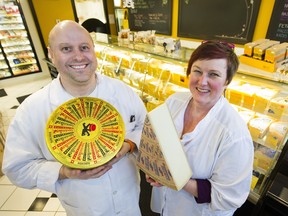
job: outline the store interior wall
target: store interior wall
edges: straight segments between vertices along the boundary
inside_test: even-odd
[[[265,38],[266,38],[266,35],[268,28],[270,20],[272,14],[275,1],[276,0],[262,0],[261,3],[255,28],[253,36],[253,41],[258,39]],[[178,26],[178,13],[179,1],[173,1],[172,18],[172,35],[170,35],[174,38],[178,38],[177,34]],[[184,39],[191,40],[191,38],[181,38]]]
[[[116,25],[115,20],[115,13],[114,0],[108,0],[106,1],[108,14],[109,22],[110,29],[111,35],[117,35]]]
[[[258,39],[265,38],[266,38],[266,34],[268,29],[270,20],[275,2],[275,0],[262,0],[261,3],[256,24],[254,31],[253,37],[253,41]],[[176,38],[178,38],[177,34],[178,30],[178,13],[179,1],[173,1],[172,18],[172,32],[171,37]],[[114,6],[114,0],[108,0],[107,3],[112,9]],[[114,27],[113,31],[111,30],[111,34],[113,35],[117,35],[117,31],[114,31],[115,27],[110,25],[111,29]],[[181,39],[192,40],[199,41],[199,39],[187,38],[181,37]],[[114,16],[115,18],[115,9],[113,9]],[[109,14],[112,13],[110,9]]]
[[[42,35],[43,39],[42,44],[43,48],[48,47],[48,36],[49,32],[52,28],[58,21],[66,19],[78,21],[75,13],[76,9],[73,3],[75,1],[47,0],[26,0],[30,2],[35,12],[36,17],[35,18],[39,24],[39,30]],[[266,38],[266,35],[273,10],[275,0],[262,0],[261,3],[253,37],[253,41],[262,38]],[[114,0],[106,0],[107,11],[108,15],[107,14],[110,30],[111,35],[117,35],[115,20],[115,13]],[[172,20],[172,33],[170,37],[177,38],[178,22],[178,13],[179,1],[173,1]],[[186,38],[182,38],[182,39],[198,41],[200,39]],[[44,49],[45,54],[48,52]]]
[[[72,3],[72,1],[64,0],[66,1],[60,0],[28,0],[33,7],[32,9],[34,10],[38,24],[39,24],[40,32],[41,33],[46,47],[48,46],[48,36],[50,31],[56,23],[62,20],[75,20],[76,18],[74,14],[74,9]]]

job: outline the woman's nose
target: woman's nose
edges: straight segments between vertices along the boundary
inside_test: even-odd
[[[207,84],[208,79],[207,75],[203,74],[202,74],[200,78],[199,76],[199,83],[203,84],[201,85]]]

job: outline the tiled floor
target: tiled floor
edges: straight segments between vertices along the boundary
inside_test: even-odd
[[[56,195],[38,189],[30,190],[17,187],[10,182],[6,176],[0,176],[0,216],[66,216],[65,211],[61,205]],[[0,80],[0,111],[2,115],[2,131],[6,134],[8,126],[15,113],[16,110],[19,105],[27,96],[41,88],[51,81],[50,76],[25,76],[16,78],[14,83],[12,79],[8,80]]]
[[[55,195],[48,192],[37,189],[30,190],[17,187],[10,182],[6,176],[2,176],[0,179],[0,216],[66,216],[66,214],[58,199]]]

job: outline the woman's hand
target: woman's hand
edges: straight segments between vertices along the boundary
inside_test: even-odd
[[[163,185],[157,182],[149,176],[146,174],[145,177],[146,177],[146,181],[149,183],[150,183],[151,186],[158,187],[162,187]]]

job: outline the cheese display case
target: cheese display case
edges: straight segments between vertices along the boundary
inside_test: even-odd
[[[274,168],[278,161],[279,156],[285,153],[281,151],[287,142],[288,122],[288,84],[287,79],[280,79],[276,73],[266,72],[241,63],[238,72],[226,91],[225,96],[229,101],[235,107],[246,122],[253,139],[255,149],[253,175],[251,187],[251,192],[249,196],[250,201],[256,203],[265,190],[265,186]],[[132,43],[128,41],[121,41],[109,37],[109,42],[100,42],[95,40],[95,50],[98,60],[98,68],[99,72],[121,80],[132,87],[141,97],[145,103],[148,111],[161,104],[170,95],[178,91],[189,91],[186,73],[187,62],[193,50],[182,48],[172,53],[165,52],[162,46]]]
[[[29,34],[28,29],[23,16],[20,5],[17,0],[11,0],[7,1],[0,1],[0,43],[1,41],[0,50],[0,79],[17,76],[24,74],[32,73],[36,72],[40,72],[40,68],[34,48]]]

